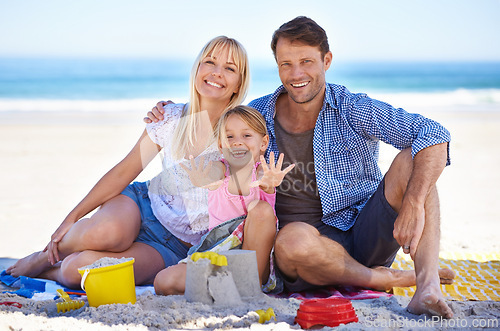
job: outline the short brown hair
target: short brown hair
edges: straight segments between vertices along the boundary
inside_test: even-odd
[[[271,46],[273,53],[276,59],[276,46],[279,38],[285,38],[292,42],[296,41],[311,46],[315,46],[319,47],[322,57],[324,57],[329,51],[329,46],[326,32],[316,22],[309,18],[304,16],[300,16],[284,24],[274,32],[273,37],[271,42]]]

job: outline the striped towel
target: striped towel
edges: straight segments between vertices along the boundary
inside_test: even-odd
[[[440,253],[440,268],[448,268],[452,270],[457,274],[454,283],[450,285],[441,285],[441,289],[445,297],[452,300],[465,301],[469,300],[482,301],[487,300],[500,301],[500,252],[493,253]],[[392,265],[392,268],[403,270],[409,270],[414,269],[414,265],[409,255],[398,253],[397,257]],[[398,295],[412,297],[415,291],[415,287],[406,287],[404,288],[393,288],[393,294]]]
[[[294,298],[300,300],[312,299],[327,298],[342,298],[352,300],[374,299],[382,297],[389,297],[393,294],[352,286],[326,286],[316,289],[299,292],[289,292],[285,291],[278,294],[269,294],[270,296],[280,298]]]

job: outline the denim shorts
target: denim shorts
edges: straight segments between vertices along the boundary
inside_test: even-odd
[[[165,263],[165,267],[176,264],[182,259],[186,257],[189,247],[184,244],[176,237],[167,230],[158,220],[154,214],[151,207],[151,202],[148,195],[148,190],[149,182],[134,182],[126,187],[121,194],[130,198],[136,203],[139,208],[141,217],[141,226],[139,234],[135,241],[147,244],[152,247],[160,253]]]
[[[385,177],[379,185],[376,191],[368,201],[358,216],[353,226],[348,231],[343,231],[323,223],[317,227],[318,231],[323,235],[337,242],[344,247],[348,254],[361,264],[368,267],[383,266],[390,267],[393,262],[400,247],[393,235],[394,224],[398,215],[389,204],[385,197],[384,191],[385,185]],[[310,284],[300,278],[291,282],[281,275],[280,275],[287,290],[295,292],[316,288],[319,286]]]

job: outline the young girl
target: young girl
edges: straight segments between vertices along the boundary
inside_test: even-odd
[[[189,254],[199,251],[209,250],[218,252],[239,246],[243,249],[256,251],[259,276],[261,284],[267,282],[267,288],[272,289],[272,280],[268,281],[270,273],[270,257],[277,229],[277,219],[274,213],[275,195],[275,187],[281,183],[284,177],[295,165],[291,165],[282,171],[283,153],[275,164],[274,155],[270,154],[270,165],[266,164],[263,155],[267,148],[269,139],[264,118],[257,110],[246,106],[238,106],[227,111],[219,120],[217,138],[220,149],[224,157],[219,161],[209,163],[206,167],[201,157],[198,164],[191,158],[191,169],[182,164],[194,186],[209,188],[208,198],[209,224],[210,229],[222,227],[236,228],[228,238],[217,238],[219,231],[212,231],[207,234],[200,244],[191,248]],[[163,270],[156,276],[154,284],[157,294],[183,294],[185,287],[186,265],[182,263]],[[215,247],[206,246],[214,242],[218,243]]]

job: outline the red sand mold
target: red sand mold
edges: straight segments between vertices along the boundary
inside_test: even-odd
[[[350,301],[346,299],[338,298],[329,298],[327,299],[319,299],[305,300],[300,304],[295,321],[297,323],[303,328],[307,329],[316,326],[324,326],[335,327],[341,324],[345,324],[358,321],[358,319],[354,309]]]

